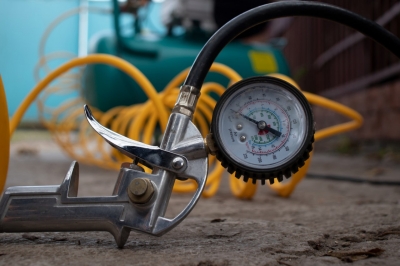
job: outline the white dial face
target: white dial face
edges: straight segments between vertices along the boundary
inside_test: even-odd
[[[252,168],[261,169],[268,167],[275,167],[283,164],[292,158],[302,146],[304,139],[305,139],[307,119],[301,104],[289,91],[274,84],[266,84],[260,82],[246,85],[232,94],[224,103],[222,107],[218,123],[219,133],[222,144],[232,159],[242,164]]]

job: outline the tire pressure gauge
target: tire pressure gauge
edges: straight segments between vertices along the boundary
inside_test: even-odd
[[[262,76],[245,79],[231,86],[221,97],[214,110],[211,126],[211,136],[215,149],[215,154],[222,164],[231,173],[235,172],[236,177],[244,176],[244,182],[251,178],[255,184],[258,178],[264,185],[267,178],[272,185],[275,177],[281,182],[284,176],[289,177],[301,167],[309,156],[314,138],[314,123],[311,108],[306,99],[301,92],[290,84],[280,79]]]

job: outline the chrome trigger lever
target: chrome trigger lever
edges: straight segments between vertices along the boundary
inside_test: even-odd
[[[86,104],[84,108],[85,115],[89,123],[96,132],[101,136],[112,146],[130,158],[148,167],[155,168],[159,168],[177,173],[181,173],[187,169],[188,161],[186,157],[175,153],[164,150],[156,146],[149,145],[130,139],[111,130],[103,126],[94,118],[90,109]]]

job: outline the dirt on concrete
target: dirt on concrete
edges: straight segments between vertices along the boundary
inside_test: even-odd
[[[345,264],[353,261],[355,265],[400,265],[400,186],[378,185],[306,178],[289,198],[281,198],[266,186],[259,186],[254,199],[245,201],[235,198],[229,190],[228,178],[224,178],[217,195],[209,199],[201,198],[191,214],[177,227],[162,237],[156,237],[132,232],[124,248],[118,249],[111,234],[104,232],[39,233],[3,233],[0,237],[0,265],[330,265]],[[10,167],[6,186],[23,185],[59,185],[63,179],[71,162],[53,142],[39,139],[32,141],[21,140],[12,142]],[[317,149],[309,172],[318,175],[332,174],[374,180],[400,181],[400,166],[395,162],[369,159],[364,156],[348,156],[326,153],[319,153]],[[79,196],[96,196],[111,195],[117,172],[81,165],[80,174]],[[179,213],[190,199],[191,195],[174,193],[166,215],[172,217]]]

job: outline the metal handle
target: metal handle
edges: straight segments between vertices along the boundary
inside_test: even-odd
[[[128,239],[131,229],[154,235],[160,236],[178,225],[191,211],[200,197],[206,183],[208,164],[208,159],[202,136],[189,117],[182,114],[172,114],[162,141],[163,149],[131,140],[112,131],[100,125],[93,117],[89,109],[85,106],[85,113],[92,127],[113,146],[131,158],[136,158],[154,168],[152,173],[146,173],[126,162],[122,166],[112,196],[106,197],[77,197],[79,182],[79,167],[77,162],[73,162],[64,180],[60,186],[39,186],[11,187],[6,190],[0,202],[0,212],[3,216],[0,220],[0,232],[89,231],[108,231],[113,235],[118,246],[122,248]],[[193,197],[187,206],[174,219],[168,219],[164,217],[176,177],[193,179],[197,182],[198,187]],[[146,201],[142,202],[136,201],[129,196],[128,189],[132,183],[139,183],[138,179],[144,179],[153,191]],[[184,162],[183,167],[176,167],[177,157],[179,162]]]

